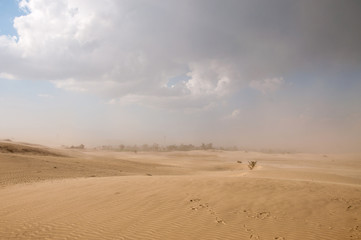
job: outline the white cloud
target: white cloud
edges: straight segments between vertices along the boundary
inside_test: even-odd
[[[13,75],[5,72],[0,72],[0,78],[11,80],[13,80],[17,78]]]
[[[208,95],[223,96],[229,93],[231,90],[232,79],[233,81],[238,80],[233,78],[237,75],[234,69],[229,65],[223,62],[218,60],[214,60],[210,61],[207,61],[190,64],[190,72],[186,75],[190,77],[190,78],[186,84],[187,89],[194,95]]]
[[[234,110],[233,110],[231,114],[227,115],[224,119],[228,120],[231,119],[239,119],[241,114],[241,113],[240,109],[236,109]]]
[[[43,98],[53,98],[53,96],[49,94],[45,94],[41,93],[43,94],[39,94],[36,96]]]
[[[26,11],[26,15],[15,18],[14,22],[19,38],[0,36],[0,59],[7,59],[8,63],[0,67],[0,71],[7,72],[9,76],[17,77],[22,79],[45,80],[51,81],[56,87],[71,91],[96,93],[111,99],[120,99],[124,102],[134,101],[142,101],[167,106],[167,102],[184,101],[190,108],[197,107],[203,108],[231,93],[239,80],[240,73],[236,61],[232,61],[232,56],[221,59],[216,55],[209,55],[203,41],[198,42],[192,37],[185,37],[188,31],[194,32],[195,36],[203,38],[203,32],[196,32],[201,23],[198,19],[188,19],[184,17],[190,6],[195,12],[200,10],[198,4],[173,2],[169,4],[159,1],[148,2],[107,0],[101,2],[94,0],[61,0],[49,3],[45,0],[22,0],[19,5]],[[191,78],[187,81],[179,83],[173,87],[164,87],[171,78],[184,74]],[[168,14],[176,10],[185,10],[171,17]]]
[[[84,87],[85,84],[81,82],[78,82],[74,79],[70,78],[68,79],[52,81],[55,85],[57,88],[61,88],[66,90],[78,92],[86,92],[87,90],[88,89]]]
[[[284,83],[284,79],[281,77],[279,78],[270,78],[262,80],[254,80],[249,83],[249,85],[250,87],[262,92],[263,93],[265,94],[266,93],[272,92],[280,88],[280,86]]]
[[[126,95],[120,98],[119,98],[117,102],[122,105],[127,105],[140,103],[147,102],[145,101],[144,100],[144,96],[139,95],[129,94],[130,95]]]
[[[239,116],[240,115],[240,111],[241,110],[237,109],[233,111],[231,115],[234,119],[235,118]]]

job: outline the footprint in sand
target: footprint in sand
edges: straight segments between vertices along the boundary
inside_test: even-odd
[[[257,218],[262,219],[264,219],[270,217],[271,213],[270,215],[270,212],[261,212],[257,214]]]
[[[217,214],[211,209],[208,209],[209,212],[213,215]]]
[[[244,223],[244,227],[243,225],[245,231],[248,232],[252,232],[253,231],[250,227],[249,229]]]
[[[209,208],[208,203],[203,204],[199,202],[202,200],[198,198],[196,198],[188,200],[192,203],[198,203],[198,205],[194,206],[191,207],[192,210],[196,210],[204,208],[208,208],[208,206]]]
[[[351,227],[350,232],[351,232],[350,239],[361,239],[361,228],[360,226],[356,226],[352,228]]]
[[[200,209],[207,209],[210,213],[212,215],[217,215],[215,211],[211,208],[210,208],[208,203],[200,203],[201,199],[197,198],[195,198],[190,200],[191,203],[198,203],[198,205],[196,206],[192,206],[191,209],[196,211]],[[216,216],[215,221],[220,224],[226,224],[224,220]]]
[[[249,239],[252,240],[260,240],[260,237],[258,235],[254,234],[250,235]]]
[[[216,222],[220,224],[225,224],[225,222],[221,219],[217,217],[216,218]]]

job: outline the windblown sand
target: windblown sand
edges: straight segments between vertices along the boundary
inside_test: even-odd
[[[277,154],[249,152],[202,151],[151,153],[133,153],[96,151],[54,150],[46,148],[1,142],[0,161],[0,239],[279,239],[338,239],[361,239],[361,155],[290,154]],[[247,166],[247,161],[258,161],[256,169],[249,170]],[[29,146],[31,150],[22,150]]]

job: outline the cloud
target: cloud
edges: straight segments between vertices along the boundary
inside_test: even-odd
[[[279,78],[272,78],[261,80],[256,81],[256,80],[251,81],[249,84],[250,87],[260,91],[264,94],[275,91],[276,90],[280,88],[280,87],[284,82],[283,78],[281,77]]]
[[[357,23],[361,21],[359,13],[361,8],[357,1],[346,3],[334,0],[292,2],[283,0],[257,1],[189,1],[161,1],[73,0],[75,1],[62,0],[51,2],[44,0],[23,0],[18,4],[24,11],[24,15],[14,19],[14,26],[18,33],[18,37],[0,36],[0,72],[14,78],[51,81],[56,87],[71,91],[88,92],[100,95],[108,99],[119,99],[132,97],[132,101],[157,104],[161,106],[169,106],[168,102],[175,102],[179,106],[203,108],[211,103],[215,104],[222,99],[226,99],[238,89],[246,86],[250,86],[265,93],[276,90],[283,82],[282,78],[269,79],[269,76],[286,76],[302,72],[313,72],[322,66],[325,74],[332,74],[332,66],[359,67],[361,62],[360,48],[361,34]],[[168,80],[180,75],[185,75],[190,78],[173,86],[167,87]]]
[[[13,75],[5,72],[0,72],[0,78],[11,80],[13,80],[17,78]]]
[[[233,110],[231,114],[227,115],[224,119],[228,120],[233,119],[239,119],[241,114],[241,113],[240,109],[236,109],[234,110]]]
[[[69,91],[82,92],[86,92],[87,90],[86,85],[88,84],[85,82],[79,82],[72,78],[70,78],[68,79],[56,80],[52,81],[54,85],[58,88],[61,88]]]
[[[53,96],[49,94],[42,94],[44,93],[36,95],[41,98],[53,98]]]
[[[190,64],[190,71],[186,74],[190,78],[185,85],[192,95],[208,95],[223,96],[228,94],[231,90],[231,82],[237,80],[234,78],[237,74],[233,68],[233,67],[221,61],[213,60],[209,61],[194,63]]]

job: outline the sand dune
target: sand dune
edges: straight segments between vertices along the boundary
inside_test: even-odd
[[[0,160],[0,239],[279,239],[361,239],[361,157],[356,155],[284,154],[272,154],[237,152],[205,151],[159,153],[127,153],[117,152],[57,150],[70,157],[43,156],[12,153],[0,153]],[[253,171],[249,170],[246,163],[250,160],[258,160],[258,165]]]
[[[47,148],[43,146],[33,144],[23,143],[14,143],[8,140],[9,141],[0,141],[0,153],[12,153],[36,155],[47,156],[64,156],[57,151],[52,149]]]

